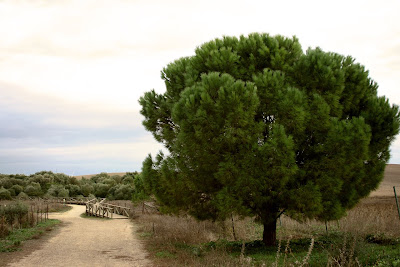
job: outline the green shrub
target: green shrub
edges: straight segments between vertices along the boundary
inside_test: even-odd
[[[35,182],[33,182],[27,186],[24,191],[28,196],[41,196],[43,194],[41,188],[40,184]]]
[[[22,191],[23,193],[23,187],[21,185],[15,184],[10,188],[13,189],[16,195],[19,195]]]
[[[0,218],[4,218],[7,224],[12,227],[15,222],[17,220],[20,226],[22,225],[25,218],[28,213],[28,206],[20,202],[16,202],[18,203],[9,204],[9,205],[0,206]]]
[[[1,187],[0,190],[0,200],[9,200],[11,199],[11,195],[10,191],[9,191],[3,187]]]
[[[138,175],[135,176],[134,181],[133,180],[134,186],[132,196],[132,201],[135,202],[145,200],[150,198],[149,194],[146,191],[143,182],[142,176],[138,174]]]
[[[20,192],[17,197],[17,199],[22,200],[27,200],[29,197],[26,193],[22,192]]]

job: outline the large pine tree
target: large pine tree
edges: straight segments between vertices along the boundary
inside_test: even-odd
[[[155,195],[166,211],[173,212],[185,211],[199,219],[223,219],[231,213],[247,216],[253,216],[264,225],[263,240],[268,246],[276,242],[276,220],[283,212],[327,221],[339,218],[377,187],[382,179],[385,166],[389,158],[389,147],[399,129],[399,114],[397,106],[391,106],[386,98],[377,96],[378,85],[369,77],[367,70],[350,57],[323,51],[319,48],[309,50],[304,54],[297,39],[263,34],[252,34],[247,37],[226,37],[206,43],[197,48],[194,56],[179,59],[167,66],[161,73],[166,86],[165,94],[158,94],[153,91],[147,92],[140,100],[142,114],[145,118],[143,124],[169,151],[168,157],[160,153],[155,161],[149,156],[144,162],[142,175],[145,187]]]

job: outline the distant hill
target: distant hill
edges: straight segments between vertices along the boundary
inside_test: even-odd
[[[87,175],[82,175],[72,176],[78,179],[81,179],[83,177],[87,179],[92,178],[90,177],[94,176],[98,174],[91,174]],[[122,176],[126,174],[126,172],[122,172],[118,173],[107,173],[108,175],[113,176],[115,175]]]
[[[394,196],[393,187],[394,186],[396,186],[396,192],[400,197],[400,165],[398,164],[388,164],[385,169],[384,178],[379,187],[376,191],[374,191],[369,195],[372,196]]]

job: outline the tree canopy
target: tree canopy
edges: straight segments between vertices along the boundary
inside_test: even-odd
[[[255,33],[248,36],[215,39],[196,48],[195,55],[178,59],[162,70],[161,75],[166,87],[165,93],[159,95],[153,90],[146,93],[139,101],[142,107],[141,113],[145,118],[142,124],[169,150],[167,157],[161,153],[153,160],[150,155],[144,162],[142,176],[143,184],[147,191],[155,195],[165,211],[174,212],[185,211],[199,219],[223,219],[232,213],[247,216],[255,216],[264,226],[263,240],[267,244],[275,243],[276,219],[284,212],[291,215],[326,220],[338,219],[379,185],[389,156],[389,147],[399,129],[399,112],[397,106],[391,106],[385,97],[377,95],[378,84],[369,77],[368,71],[351,57],[323,51],[319,48],[309,49],[304,53],[297,38],[288,38]]]
[[[81,197],[86,196],[105,197],[111,200],[131,200],[135,189],[134,180],[139,178],[140,174],[136,172],[130,172],[126,173],[122,176],[115,175],[111,176],[106,173],[101,173],[93,176],[89,179],[84,178],[80,179],[66,175],[62,173],[54,173],[50,171],[42,171],[28,176],[20,174],[14,175],[10,175],[0,174],[0,195],[3,195],[3,198],[7,198],[8,194],[12,197],[22,196],[39,197]]]

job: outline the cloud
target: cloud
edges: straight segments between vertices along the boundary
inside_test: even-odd
[[[127,52],[142,52],[153,53],[158,51],[173,50],[185,47],[188,41],[195,39],[189,34],[193,29],[184,25],[176,15],[184,16],[189,19],[199,14],[187,14],[182,8],[182,3],[160,2],[156,4],[138,1],[133,2],[111,1],[77,1],[61,2],[55,1],[50,5],[37,5],[28,1],[17,4],[2,4],[3,12],[0,11],[0,34],[9,38],[0,43],[0,47],[6,49],[13,54],[32,54],[82,59],[126,55]],[[185,39],[175,40],[183,33],[187,34]],[[185,4],[193,10],[193,6]],[[160,12],[163,8],[166,12]]]
[[[111,108],[107,106],[88,106],[66,101],[55,97],[32,93],[21,88],[11,86],[7,84],[0,84],[0,89],[2,93],[0,97],[0,124],[3,128],[0,132],[0,173],[10,173],[21,172],[29,174],[44,169],[68,173],[82,174],[103,171],[111,172],[141,170],[141,163],[148,153],[155,153],[163,147],[154,141],[150,133],[146,132],[140,123],[142,118],[137,111]]]
[[[52,133],[59,132],[65,135],[76,135],[94,138],[96,133],[102,133],[110,138],[113,136],[127,137],[128,134],[144,134],[144,129],[141,125],[142,118],[138,110],[131,110],[119,109],[112,106],[92,105],[81,104],[67,101],[59,97],[48,96],[41,94],[35,94],[20,88],[0,83],[0,89],[2,93],[0,97],[0,122],[3,127],[0,136],[5,137],[19,137],[40,136],[47,137]]]
[[[25,146],[18,148],[0,148],[0,167],[1,173],[14,173],[18,170],[23,173],[28,174],[43,170],[50,170],[59,172],[63,172],[70,175],[76,175],[100,172],[102,171],[109,172],[140,171],[143,159],[151,152],[154,156],[162,147],[152,139],[147,136],[130,142],[120,143],[89,143],[72,146],[68,145],[53,146],[47,147],[42,145],[29,147]]]
[[[140,107],[137,101],[144,92],[154,88],[158,92],[164,91],[165,86],[160,78],[160,71],[170,62],[181,57],[192,55],[196,46],[224,35],[246,35],[252,32],[264,32],[298,37],[304,48],[320,46],[325,50],[353,56],[370,71],[371,75],[380,85],[379,94],[387,96],[392,103],[400,104],[398,69],[400,65],[399,52],[400,35],[398,11],[400,2],[396,0],[382,2],[338,0],[329,4],[314,0],[298,1],[248,1],[245,6],[242,1],[185,1],[181,0],[163,1],[129,1],[117,0],[109,1],[81,0],[27,1],[0,1],[0,105],[0,172],[22,170],[27,173],[48,168],[83,174],[107,170],[140,169],[140,158],[161,148],[141,125]],[[393,156],[391,162],[400,162],[400,143],[396,142],[392,146]]]
[[[15,116],[26,121],[38,121],[43,125],[56,125],[85,128],[111,127],[124,125],[127,127],[135,127],[140,126],[142,119],[138,109],[128,109],[112,105],[107,105],[95,102],[90,104],[75,102],[67,98],[67,100],[61,96],[48,95],[41,93],[36,93],[17,86],[0,82],[0,89],[2,93],[0,96],[0,109],[2,109],[3,113],[7,112],[10,116]],[[30,119],[22,118],[26,115],[31,117]]]

